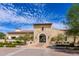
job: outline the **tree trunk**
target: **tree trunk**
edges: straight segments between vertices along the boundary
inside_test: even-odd
[[[68,37],[66,36],[65,36],[65,40],[66,42]]]
[[[74,42],[73,42],[75,46],[76,39],[76,36],[74,36]]]
[[[26,40],[24,40],[24,44],[26,44]]]
[[[5,36],[4,43],[8,42],[7,41],[7,38]]]

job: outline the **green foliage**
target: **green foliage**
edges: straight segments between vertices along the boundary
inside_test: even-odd
[[[13,42],[15,45],[23,45],[25,43],[19,40],[17,40]]]
[[[4,33],[0,32],[0,39],[4,39],[6,35]]]
[[[0,42],[0,47],[4,47],[4,43],[2,42]]]
[[[25,39],[21,36],[16,38],[14,43],[17,45],[19,45],[23,44],[23,39]]]
[[[69,27],[75,29],[73,28],[78,29],[79,25],[79,4],[73,4],[71,8],[70,8],[68,12],[67,17],[68,20],[66,21],[68,21],[67,24]]]
[[[26,41],[28,41],[32,40],[33,42],[33,35],[29,34],[25,34],[23,37],[24,42],[26,45]]]
[[[79,25],[79,4],[73,4],[71,8],[69,10],[67,16],[67,26],[68,24],[69,28],[73,29],[71,28],[75,29],[73,28],[78,29]]]
[[[24,34],[26,35],[15,38],[16,41],[14,42],[18,45],[20,45],[24,43],[25,45],[27,40],[28,41],[32,40],[33,42],[33,35],[29,34]]]
[[[0,42],[0,47],[5,47],[3,46],[10,47],[16,47],[16,45],[11,42],[5,42],[7,43]]]
[[[68,36],[79,36],[79,30],[74,29],[70,29],[68,30],[64,33]]]
[[[57,41],[62,41],[64,39],[64,35],[63,34],[59,34],[56,38]]]
[[[67,23],[65,23],[69,26],[69,30],[68,30],[64,33],[68,36],[73,36],[74,38],[74,44],[76,40],[76,36],[79,36],[79,4],[73,4],[71,8],[69,10],[67,16]]]
[[[20,40],[20,41],[24,38],[21,36],[14,39],[16,40]]]
[[[55,41],[55,37],[53,37],[52,36],[51,41]]]
[[[16,45],[11,42],[7,43],[6,42],[6,47],[16,47]]]
[[[30,41],[28,40],[33,40],[33,35],[29,34],[25,34],[24,39],[25,40]]]

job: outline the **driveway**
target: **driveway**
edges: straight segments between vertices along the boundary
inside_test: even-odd
[[[0,48],[0,56],[78,56],[79,54],[66,53],[64,52],[56,51],[55,49],[45,48]]]

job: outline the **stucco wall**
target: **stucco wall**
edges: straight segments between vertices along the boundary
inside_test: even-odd
[[[15,37],[24,36],[26,34],[8,34],[6,35],[8,39],[11,39],[11,37]],[[33,35],[33,33],[29,33],[27,34]]]
[[[54,37],[58,35],[59,34],[64,34],[64,31],[58,30],[55,29],[51,27],[53,25],[38,25],[40,26],[36,25],[34,27],[34,41],[35,43],[39,43],[39,38],[40,34],[45,34],[46,36],[46,44],[50,44],[49,43],[52,37]],[[44,27],[44,30],[42,30],[42,27]]]
[[[43,32],[41,28],[35,28],[34,33],[34,38],[35,42],[39,43],[39,35],[41,34],[45,34],[46,36],[46,44],[48,42],[51,35],[52,30],[50,29],[52,28],[44,28]]]
[[[35,32],[31,33],[34,37],[33,37],[35,45],[36,44],[40,43],[39,40],[40,33],[41,34],[45,34],[46,36],[46,44],[50,44],[49,43],[52,37],[55,37],[60,34],[64,34],[65,31],[63,30],[59,30],[52,28],[52,26],[53,25],[49,24],[44,25],[46,24],[42,25],[34,25],[34,31]],[[14,37],[23,36],[26,34],[7,34],[7,37],[13,37],[16,36]],[[68,37],[68,40],[66,41],[73,42],[73,37]],[[42,31],[42,27],[44,27],[44,29]],[[77,41],[79,41],[79,38],[77,38]]]

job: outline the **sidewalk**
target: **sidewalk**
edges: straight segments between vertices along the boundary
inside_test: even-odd
[[[47,48],[47,46],[43,46],[37,45],[27,45],[23,46],[20,47],[24,48],[31,48],[34,49],[32,48],[37,49],[43,49]]]

